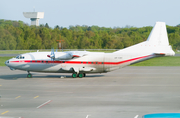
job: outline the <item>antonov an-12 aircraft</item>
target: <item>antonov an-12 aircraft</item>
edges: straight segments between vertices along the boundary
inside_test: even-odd
[[[81,51],[54,52],[53,50],[50,52],[39,52],[27,53],[19,55],[15,58],[6,61],[5,63],[10,69],[15,70],[15,69],[27,71],[28,73],[27,77],[32,77],[32,74],[29,72],[61,73],[72,73],[72,77],[74,78],[79,77],[85,77],[87,73],[88,74],[93,73],[104,73],[112,71],[129,65],[132,64],[152,58],[162,56],[174,56],[174,52],[169,44],[165,22],[156,22],[156,23],[151,32],[147,40],[138,44],[119,50],[112,53],[95,52]]]

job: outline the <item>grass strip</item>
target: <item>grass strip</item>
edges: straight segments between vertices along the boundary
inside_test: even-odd
[[[1,50],[0,49],[0,54],[20,54],[33,52],[37,52],[37,50],[6,50],[8,51],[4,50],[5,51]],[[85,51],[96,52],[102,52],[109,53],[114,52],[117,50],[87,50]],[[51,52],[51,50],[41,50],[38,52]],[[67,51],[69,50],[65,50],[63,51]],[[55,50],[54,50],[55,52],[57,51]],[[58,52],[60,52],[59,50]]]
[[[180,56],[175,56],[177,57],[159,57],[151,59],[137,63],[133,65],[130,66],[180,66]]]
[[[0,66],[6,66],[5,64],[5,60],[6,61],[10,59],[14,57],[0,57]]]
[[[35,50],[29,51],[31,50],[3,50],[5,51],[1,50],[0,49],[0,54],[20,54],[32,52],[37,52]]]

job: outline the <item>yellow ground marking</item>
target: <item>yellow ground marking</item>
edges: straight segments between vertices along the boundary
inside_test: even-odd
[[[40,96],[36,96],[36,97],[33,98],[35,99],[39,97]]]
[[[17,99],[21,97],[22,96],[18,96],[14,99]]]
[[[8,113],[10,111],[6,111],[2,113],[0,114],[2,115]]]

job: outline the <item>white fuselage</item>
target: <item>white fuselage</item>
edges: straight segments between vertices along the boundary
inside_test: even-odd
[[[148,59],[156,56],[152,54],[135,54],[137,55],[132,54],[118,53],[119,54],[113,53],[109,53],[93,52],[89,52],[88,55],[81,57],[71,59],[67,60],[53,60],[46,56],[51,53],[49,52],[35,52],[33,53],[29,53],[18,55],[22,58],[13,58],[7,61],[6,60],[6,65],[13,69],[25,70],[26,71],[44,72],[71,73],[73,72],[73,68],[77,69],[79,72],[92,73],[102,73],[107,72],[118,69],[136,62]],[[55,54],[62,53],[60,52],[56,52]]]

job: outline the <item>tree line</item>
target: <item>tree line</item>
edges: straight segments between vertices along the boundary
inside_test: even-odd
[[[69,28],[67,28],[59,27],[58,25],[53,28],[49,27],[47,23],[45,25],[41,25],[37,27],[35,26],[30,26],[26,24],[21,21],[16,21],[6,20],[0,19],[0,50],[13,50],[36,49],[46,49],[57,48],[58,44],[57,40],[64,40],[63,44],[63,48],[66,49],[121,49],[138,43],[146,40],[148,37],[152,29],[152,27],[150,26],[138,28],[134,27],[129,27],[129,26],[122,28],[118,27],[110,28],[94,26],[85,26],[87,25],[79,26],[69,26]],[[174,50],[180,50],[180,26],[178,25],[176,26],[167,26],[168,36],[170,43],[172,46]]]

